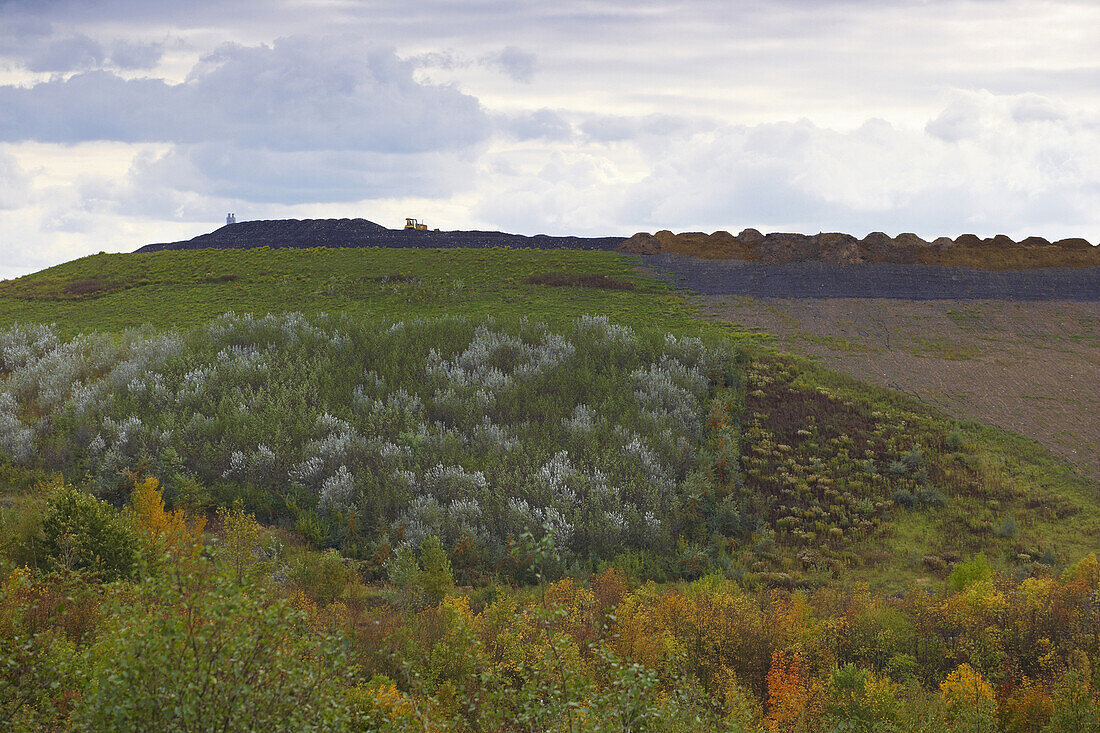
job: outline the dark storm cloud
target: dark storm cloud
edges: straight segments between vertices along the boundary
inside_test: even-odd
[[[201,60],[184,83],[175,85],[154,79],[127,80],[106,71],[93,71],[43,82],[27,88],[0,87],[0,140],[72,143],[97,140],[182,143],[221,142],[286,151],[321,150],[352,150],[394,153],[457,149],[475,144],[488,136],[491,124],[476,99],[450,88],[416,83],[412,65],[399,59],[391,49],[368,49],[348,40],[287,38],[268,46],[226,45]]]

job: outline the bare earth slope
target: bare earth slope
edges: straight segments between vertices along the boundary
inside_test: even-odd
[[[1095,479],[1100,476],[1100,300],[1017,303],[1003,300],[914,300],[871,298],[830,298],[796,299],[705,296],[706,308],[714,317],[777,335],[779,349],[820,359],[826,366],[871,383],[905,391],[951,414],[1008,429],[1033,438]]]
[[[729,259],[717,260],[667,253],[643,257],[645,265],[657,268],[657,276],[705,295],[745,295],[761,297],[825,298],[848,297],[866,298],[943,299],[1082,300],[1100,300],[1100,267],[1078,268],[1050,268],[1019,270],[995,270],[913,264],[875,263],[843,265],[812,261],[778,264],[767,264]]]

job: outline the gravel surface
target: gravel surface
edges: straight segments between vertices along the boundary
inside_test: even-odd
[[[705,260],[683,255],[663,253],[639,258],[642,264],[652,268],[658,276],[675,285],[707,295],[744,295],[756,297],[799,298],[894,298],[918,300],[959,299],[1100,301],[1100,268],[991,271],[921,265],[875,264],[839,265],[811,262],[777,265],[764,265],[732,260]]]

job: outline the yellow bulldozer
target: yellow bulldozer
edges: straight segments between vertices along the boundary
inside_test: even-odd
[[[421,223],[415,218],[406,218],[406,223],[403,229],[410,230],[427,230],[428,228],[427,224]]]

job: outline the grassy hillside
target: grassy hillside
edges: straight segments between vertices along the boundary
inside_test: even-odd
[[[104,496],[146,454],[174,496],[185,481],[197,478],[223,504],[238,496],[269,521],[309,528],[315,541],[361,556],[402,541],[391,523],[411,520],[398,505],[427,495],[374,487],[380,465],[364,458],[346,466],[363,500],[354,534],[339,529],[337,517],[317,509],[327,473],[312,483],[287,478],[308,456],[301,447],[339,433],[419,452],[416,461],[396,460],[385,471],[413,471],[421,483],[434,464],[489,475],[488,492],[525,497],[536,491],[510,477],[545,470],[559,449],[606,477],[623,458],[601,465],[638,435],[664,458],[675,499],[632,505],[639,518],[651,510],[669,512],[662,539],[619,547],[644,577],[694,577],[717,568],[781,585],[818,584],[857,576],[884,588],[944,576],[959,559],[985,550],[997,566],[1014,570],[1069,561],[1100,545],[1100,507],[1095,486],[1027,440],[968,423],[959,424],[897,393],[873,389],[763,348],[768,339],[700,318],[685,297],[636,272],[630,261],[612,253],[575,251],[320,249],[207,251],[91,256],[0,285],[0,321],[57,323],[51,335],[9,332],[9,351],[94,330],[118,333],[143,323],[181,335],[130,334],[110,347],[86,340],[57,344],[70,352],[64,364],[42,360],[33,371],[2,365],[17,399],[11,418],[31,427],[44,416],[69,432],[36,435],[44,466],[93,483]],[[668,434],[691,445],[687,464],[632,415],[628,395],[669,377],[659,372],[660,349],[617,346],[607,330],[594,342],[576,323],[586,313],[637,329],[638,343],[658,343],[665,333],[704,335],[709,344],[732,343],[740,349],[736,371],[712,376],[685,411],[711,413],[704,430]],[[548,334],[581,348],[565,382],[551,375],[516,389],[517,410],[477,409],[439,392],[459,386],[425,378],[430,350],[445,364],[476,357],[504,365],[492,349],[546,349]],[[468,447],[484,443],[482,419],[517,435],[553,416],[553,426],[591,408],[607,410],[609,432],[586,450],[551,426],[522,439],[529,466],[446,449],[420,450],[416,435],[442,447],[453,429]],[[354,399],[391,401],[399,392],[416,400],[427,414],[407,414],[383,430],[351,404]],[[622,375],[600,405],[577,395],[592,392],[592,364],[606,348],[617,349]],[[147,433],[107,461],[87,447],[96,439],[119,442],[129,419]],[[306,320],[210,320],[230,309],[242,313],[302,313]],[[98,390],[99,410],[90,418],[72,404],[89,401],[83,392],[69,393],[66,379]],[[476,550],[499,565],[504,547],[523,530],[517,526]],[[230,464],[258,461],[257,446],[277,454],[256,476]],[[375,333],[417,317],[430,322],[383,338]],[[192,374],[216,375],[219,368],[230,372],[195,392]],[[137,387],[120,384],[115,372],[136,370]],[[217,427],[196,433],[191,422],[197,413]],[[338,419],[351,433],[317,425],[321,417]],[[497,319],[480,337],[474,328],[487,315]],[[613,558],[602,551],[579,553],[582,561]],[[238,393],[254,417],[241,422]],[[146,393],[115,400],[116,392],[143,388]],[[404,355],[372,363],[370,352]],[[452,551],[463,538],[448,531]],[[497,513],[497,529],[512,524]],[[458,316],[469,322],[430,321]]]
[[[553,731],[924,732],[1100,730],[1100,564],[1100,494],[1095,486],[1030,439],[945,416],[907,395],[871,387],[772,348],[767,337],[698,318],[695,304],[611,253],[495,250],[251,250],[99,255],[0,285],[0,669],[0,728],[18,730],[242,729],[366,731]]]
[[[628,259],[608,252],[485,249],[263,249],[175,251],[138,254],[103,254],[86,257],[15,280],[0,282],[0,327],[17,322],[57,323],[63,336],[93,330],[114,332],[147,324],[160,328],[188,328],[228,311],[259,314],[295,311],[309,316],[320,312],[388,320],[444,316],[527,316],[551,323],[564,323],[586,313],[606,315],[626,325],[648,325],[675,332],[708,329],[693,318],[695,311],[660,282],[636,276]],[[579,286],[568,286],[570,280],[552,277],[566,272]]]

